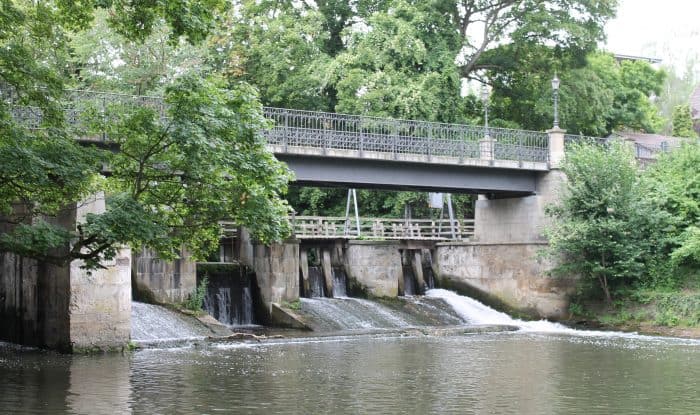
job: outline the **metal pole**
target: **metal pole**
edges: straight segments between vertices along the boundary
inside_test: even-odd
[[[350,202],[351,194],[351,189],[348,189],[348,193],[347,197],[346,208],[345,218],[344,235],[346,236],[348,235],[349,219]]]
[[[354,203],[355,214],[357,233],[357,237],[361,236],[360,226],[359,213],[357,200],[356,193],[356,189],[353,188],[352,191]]]
[[[558,103],[558,89],[553,90],[554,100],[554,122],[553,124],[554,128],[559,128],[559,124]]]
[[[489,125],[488,122],[488,115],[489,103],[487,99],[485,102],[485,139],[488,140],[490,139]]]

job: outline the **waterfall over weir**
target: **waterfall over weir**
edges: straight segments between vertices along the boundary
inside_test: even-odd
[[[409,297],[391,300],[385,302],[346,297],[344,298],[302,298],[299,312],[307,323],[316,331],[324,332],[335,331],[377,329],[397,329],[415,327],[464,325],[465,321],[443,300],[424,297]]]
[[[160,306],[137,302],[132,302],[131,325],[131,339],[139,342],[164,341],[203,338],[204,336],[211,335],[211,331],[191,317],[172,311]]]

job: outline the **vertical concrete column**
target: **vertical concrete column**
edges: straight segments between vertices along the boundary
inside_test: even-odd
[[[334,283],[333,278],[331,256],[331,251],[327,248],[323,248],[321,261],[322,271],[324,276],[326,293],[328,297],[333,297],[333,285]]]
[[[271,314],[272,303],[291,302],[299,300],[299,277],[300,263],[299,242],[295,240],[289,240],[282,243],[275,243],[268,246],[256,243],[254,249],[254,268],[263,303]]]
[[[551,169],[556,169],[560,168],[561,164],[564,159],[565,155],[565,141],[564,136],[566,131],[558,127],[555,127],[547,131],[549,138],[549,164]]]
[[[417,294],[421,294],[425,293],[426,289],[426,285],[424,276],[423,271],[421,250],[413,250],[412,266],[417,285]]]
[[[310,291],[309,280],[308,257],[308,253],[307,248],[300,248],[300,253],[299,262],[301,275],[302,277],[303,291],[307,296]]]
[[[0,338],[18,343],[57,349],[69,352],[90,349],[122,348],[130,339],[131,293],[131,257],[129,249],[120,249],[113,260],[101,263],[104,268],[88,272],[81,268],[83,261],[72,261],[69,265],[61,266],[23,258],[17,255],[6,253],[0,255]],[[78,223],[83,222],[89,213],[98,214],[105,212],[104,194],[99,193],[82,202],[65,208],[57,216],[44,219],[68,229],[75,229]],[[56,250],[58,255],[65,254],[71,248],[67,245]]]
[[[102,264],[105,268],[89,272],[81,269],[82,261],[74,261],[69,265],[70,279],[70,301],[69,310],[70,332],[70,343],[74,351],[90,349],[122,348],[130,339],[131,323],[131,251],[127,247],[119,250],[115,258]],[[73,226],[83,221],[89,213],[99,214],[105,211],[104,195],[100,193],[77,206],[72,217]]]

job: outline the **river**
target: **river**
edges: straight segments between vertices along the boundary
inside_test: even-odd
[[[456,335],[427,335],[409,330],[401,334],[372,334],[272,339],[258,343],[196,343],[186,347],[144,349],[125,355],[69,356],[0,344],[0,413],[96,414],[149,413],[171,414],[238,413],[284,414],[446,413],[463,414],[697,414],[700,410],[700,341],[612,333],[580,332],[550,324],[522,323],[520,331]]]

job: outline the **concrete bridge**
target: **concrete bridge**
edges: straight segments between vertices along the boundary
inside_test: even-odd
[[[408,189],[508,195],[534,194],[537,174],[548,171],[553,161],[552,151],[563,151],[563,135],[559,139],[562,143],[553,147],[551,134],[541,132],[407,120],[264,107],[264,115],[275,122],[272,128],[262,132],[268,143],[269,149],[295,172],[297,184],[362,188]],[[81,115],[88,108],[109,117],[110,108],[116,105],[136,105],[154,108],[166,122],[166,107],[161,97],[136,96],[86,91],[69,91],[65,106],[66,118],[71,125],[82,127]],[[13,117],[30,128],[41,128],[42,114],[41,109],[17,104],[12,106]],[[109,143],[107,133],[99,132],[83,139],[83,141]],[[4,90],[3,96],[12,103],[18,102]]]

